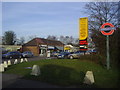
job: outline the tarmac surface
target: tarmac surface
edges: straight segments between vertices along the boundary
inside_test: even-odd
[[[22,79],[22,76],[11,74],[2,74],[2,86],[3,90],[5,88],[61,88],[61,87],[49,84],[38,81],[28,80]]]
[[[11,74],[2,74],[2,89],[18,88],[78,88],[74,86],[63,87],[55,85],[53,85],[49,83],[45,83],[40,81],[36,81],[30,80],[22,79],[22,76]]]
[[[28,58],[27,57],[28,61],[33,61],[45,59],[49,59],[48,58],[40,56],[33,56],[35,57]],[[4,61],[8,61],[9,60],[13,63],[14,63],[15,59],[7,59],[3,58],[2,60],[2,64]],[[52,59],[58,58],[56,57],[49,57]],[[18,60],[18,62],[20,62],[20,58],[16,59]],[[24,58],[23,57],[23,59],[24,59]]]

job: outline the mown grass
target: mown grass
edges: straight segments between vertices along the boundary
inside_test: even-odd
[[[117,68],[111,68],[110,70],[106,70],[106,68],[104,68],[100,65],[90,61],[84,60],[83,58],[81,59],[71,59],[73,60],[67,59],[49,59],[36,61],[26,62],[15,65],[10,66],[4,73],[10,73],[14,74],[23,75],[23,78],[27,79],[38,80],[45,82],[48,82],[52,84],[63,86],[70,86],[72,85],[81,88],[89,87],[104,88],[116,88],[118,87],[119,79],[119,72]],[[84,77],[87,70],[93,71],[94,76],[95,80],[95,84],[91,85],[93,86],[88,86],[84,84],[83,83]],[[40,66],[41,74],[40,76],[34,76],[30,75],[31,71],[31,69],[27,69],[24,67],[31,67],[35,64]]]

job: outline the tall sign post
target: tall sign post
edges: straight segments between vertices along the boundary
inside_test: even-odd
[[[109,71],[110,67],[110,60],[109,47],[109,35],[112,35],[114,31],[115,30],[114,25],[113,25],[110,23],[106,23],[102,25],[101,28],[101,33],[104,35],[106,35],[106,46],[107,52],[106,50],[107,59],[106,57],[107,68]]]
[[[88,18],[86,17],[82,18],[80,18],[79,21],[79,39],[80,51],[86,51],[88,46],[87,37],[88,39]]]

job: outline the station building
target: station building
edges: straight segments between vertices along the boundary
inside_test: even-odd
[[[53,40],[50,40],[42,38],[36,38],[32,39],[32,40],[28,42],[23,45],[22,46],[22,50],[21,48],[22,52],[27,51],[29,51],[34,52],[32,53],[36,56],[45,56],[47,53],[47,51],[53,52],[54,51],[63,51],[64,49],[64,44],[62,42]]]

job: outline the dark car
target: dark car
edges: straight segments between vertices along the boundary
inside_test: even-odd
[[[32,52],[28,51],[26,51],[22,53],[22,57],[33,57],[34,56]]]
[[[57,58],[61,59],[60,58],[62,59],[63,58],[68,58],[68,55],[74,53],[72,52],[61,52],[58,56],[57,54]]]
[[[8,50],[2,50],[2,54],[4,54],[8,53]]]
[[[10,58],[8,59],[15,58],[21,58],[22,56],[22,54],[20,52],[16,51],[11,51],[13,52],[9,52],[7,53],[2,55],[2,58]]]
[[[97,53],[97,50],[92,50],[92,53],[95,54]]]

